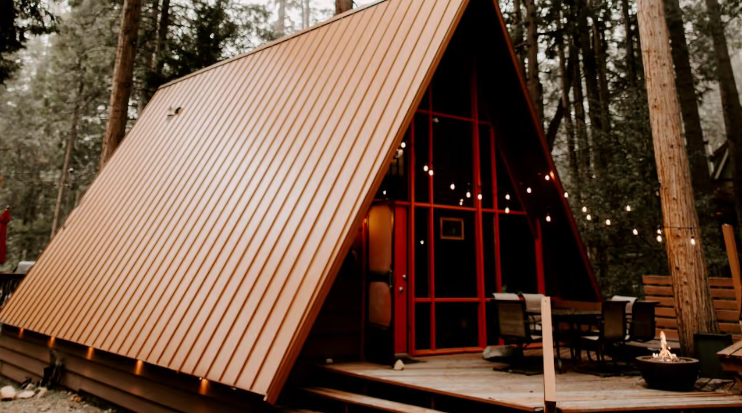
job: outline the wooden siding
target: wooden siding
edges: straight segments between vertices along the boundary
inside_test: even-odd
[[[358,227],[384,171],[468,1],[464,0],[388,0],[354,11],[162,87],[45,251],[0,316],[4,323],[265,395],[268,401],[275,400],[350,244],[348,234]],[[178,106],[181,114],[168,116]]]

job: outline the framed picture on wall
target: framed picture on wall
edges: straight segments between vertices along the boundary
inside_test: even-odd
[[[464,240],[464,222],[462,218],[440,217],[440,239],[455,240]]]

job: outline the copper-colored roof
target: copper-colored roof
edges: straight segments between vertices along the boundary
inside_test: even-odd
[[[379,180],[465,7],[466,0],[388,0],[336,17],[330,21],[173,82],[161,88],[129,134],[2,313],[1,322],[266,395],[269,400],[274,400],[319,308],[319,304],[346,249],[347,234],[358,225],[369,204],[375,180]]]

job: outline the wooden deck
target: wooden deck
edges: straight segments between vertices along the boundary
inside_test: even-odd
[[[495,363],[483,360],[480,353],[419,358],[424,362],[408,364],[403,371],[396,371],[389,367],[365,362],[340,363],[322,366],[334,373],[408,388],[526,411],[541,411],[543,407],[543,388],[542,375],[530,376],[494,371]],[[648,389],[640,376],[604,378],[592,375],[569,372],[557,376],[557,408],[563,412],[590,412],[706,409],[711,408],[737,408],[740,412],[741,402],[740,385],[736,385],[734,392],[671,392]]]

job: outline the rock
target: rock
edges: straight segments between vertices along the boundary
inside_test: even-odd
[[[393,368],[394,370],[401,371],[405,369],[405,366],[402,360],[398,359],[395,363]]]
[[[82,401],[82,399],[79,395],[75,394],[74,394],[68,399],[72,402],[73,402],[77,403]]]
[[[35,394],[36,393],[32,390],[26,390],[17,395],[18,400],[19,399],[27,399],[32,398]]]
[[[33,391],[37,388],[36,387],[33,383],[29,383],[25,386],[21,388],[24,390],[28,390]]]
[[[38,398],[42,398],[46,396],[49,392],[47,388],[45,387],[40,387],[36,396]]]
[[[512,356],[514,352],[514,346],[508,345],[503,346],[487,346],[483,352],[483,359],[487,360],[491,360],[501,358],[507,358]]]
[[[11,386],[5,386],[0,389],[0,400],[4,401],[13,400],[15,399],[16,395],[16,390]]]

